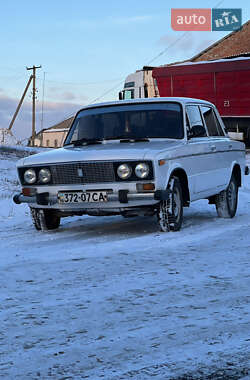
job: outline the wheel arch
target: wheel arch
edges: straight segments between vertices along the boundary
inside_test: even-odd
[[[237,163],[235,163],[232,170],[232,176],[233,174],[235,178],[237,183],[238,187],[241,187],[242,183],[242,177],[240,165]]]
[[[190,200],[190,195],[188,182],[188,178],[186,173],[184,169],[180,168],[175,168],[171,173],[170,178],[173,177],[173,176],[178,178],[180,182],[182,190],[182,193],[184,206],[189,206]]]

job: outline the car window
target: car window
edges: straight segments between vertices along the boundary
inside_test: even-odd
[[[69,144],[78,140],[85,139],[105,139],[109,140],[129,138],[133,139],[142,138],[162,138],[181,139],[184,137],[182,111],[181,104],[173,102],[160,103],[124,104],[118,104],[113,106],[92,108],[80,111],[73,123],[69,133],[64,144]]]
[[[204,126],[200,111],[198,106],[194,105],[191,105],[186,107],[186,110],[188,117],[190,127],[190,131],[193,129],[191,128],[195,126],[198,127],[198,125],[201,129],[202,130],[203,128],[203,134],[200,135],[200,137],[206,137],[207,135],[206,130]],[[187,127],[188,128],[189,128],[188,124]]]
[[[212,107],[206,106],[201,106],[200,108],[206,124],[209,136],[224,136],[223,130],[222,129],[219,123]]]
[[[190,130],[190,126],[189,119],[187,113],[186,111],[186,128],[189,134]]]

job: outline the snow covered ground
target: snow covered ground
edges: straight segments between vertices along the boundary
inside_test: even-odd
[[[0,378],[9,379],[148,379],[178,379],[198,378],[227,379],[250,378],[250,310],[250,177],[245,177],[246,185],[240,190],[238,211],[235,219],[225,220],[217,218],[215,208],[204,201],[195,202],[185,212],[184,226],[180,232],[159,233],[155,218],[89,217],[65,218],[57,232],[38,232],[33,229],[27,205],[15,205],[10,198],[18,188],[15,168],[16,152],[4,152],[0,150],[0,347]]]

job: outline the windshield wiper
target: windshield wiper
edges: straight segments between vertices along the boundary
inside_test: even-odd
[[[147,141],[148,143],[149,139],[148,137],[140,137],[125,135],[121,135],[119,136],[115,136],[111,138],[111,137],[106,139],[109,140],[120,140],[120,142],[140,142]]]
[[[150,141],[149,138],[145,137],[142,138],[138,137],[126,137],[128,138],[124,138],[120,139],[121,144],[122,143],[133,142],[148,142]]]
[[[66,144],[68,145],[73,144],[75,146],[87,145],[96,144],[101,144],[103,141],[103,139],[96,139],[80,138],[82,139],[72,141],[70,144]]]

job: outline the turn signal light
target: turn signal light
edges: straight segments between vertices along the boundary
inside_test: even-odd
[[[155,190],[155,186],[154,183],[148,183],[140,184],[142,183],[137,183],[136,186],[137,192],[149,191],[153,191]]]
[[[143,184],[143,190],[149,191],[150,190],[154,190],[155,189],[155,185],[152,183],[146,183],[148,184]]]
[[[22,188],[22,194],[25,196],[31,196],[35,195],[35,189],[29,188]]]
[[[167,161],[162,159],[158,161],[159,166],[161,166],[165,164],[166,162]]]

